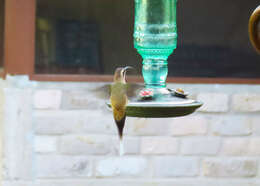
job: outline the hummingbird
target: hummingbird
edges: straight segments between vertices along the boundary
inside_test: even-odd
[[[128,102],[127,92],[126,73],[127,69],[131,69],[133,67],[127,66],[123,68],[122,67],[116,68],[114,75],[113,83],[111,86],[111,91],[110,100],[113,113],[114,120],[117,126],[119,136],[120,140],[120,155],[124,154],[123,153],[123,144],[122,140],[123,136],[123,130],[125,125],[126,115],[126,106]]]
[[[133,67],[127,66],[125,67],[119,67],[115,70],[113,78],[113,83],[111,84],[107,84],[99,87],[95,87],[92,91],[95,95],[97,97],[100,99],[105,99],[105,100],[110,98],[110,101],[114,120],[117,127],[119,139],[120,139],[120,155],[124,154],[123,153],[123,130],[125,125],[126,115],[126,108],[128,101],[128,100],[136,98],[138,94],[137,93],[144,88],[144,86],[137,83],[127,83],[126,80],[126,71],[129,69],[134,69]]]

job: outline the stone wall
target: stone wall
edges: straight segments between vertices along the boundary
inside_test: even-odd
[[[4,186],[99,186],[103,185],[126,186],[260,186],[260,171],[259,167],[260,153],[260,85],[172,84],[168,87],[175,88],[181,87],[192,94],[191,96],[204,102],[204,106],[196,113],[185,117],[161,119],[127,118],[125,134],[125,154],[122,158],[118,156],[118,143],[116,130],[111,113],[106,107],[103,100],[96,97],[92,90],[104,83],[82,83],[32,82],[22,75],[16,77],[8,77],[6,81],[1,82],[4,92],[5,101],[4,108]]]

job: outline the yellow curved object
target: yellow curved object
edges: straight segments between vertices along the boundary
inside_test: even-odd
[[[251,16],[249,22],[249,36],[251,43],[258,53],[260,54],[260,6],[258,6],[254,11]]]

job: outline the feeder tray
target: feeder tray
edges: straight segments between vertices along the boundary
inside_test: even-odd
[[[177,117],[184,116],[188,115],[192,113],[197,109],[202,106],[202,102],[197,101],[190,99],[189,99],[178,94],[174,94],[170,93],[171,94],[165,94],[158,96],[153,97],[153,99],[140,99],[140,97],[134,98],[136,99],[129,100],[126,110],[126,115],[129,117],[133,117],[154,118],[158,118]],[[107,106],[112,107],[111,106],[110,102],[107,102]]]

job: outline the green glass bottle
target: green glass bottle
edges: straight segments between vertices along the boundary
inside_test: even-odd
[[[138,52],[143,58],[143,66],[142,70],[143,76],[145,82],[146,88],[162,88],[166,87],[166,80],[168,72],[168,65],[167,60],[169,56],[177,46],[177,37],[176,14],[176,6],[177,0],[135,0],[135,15],[134,38],[134,45]]]

